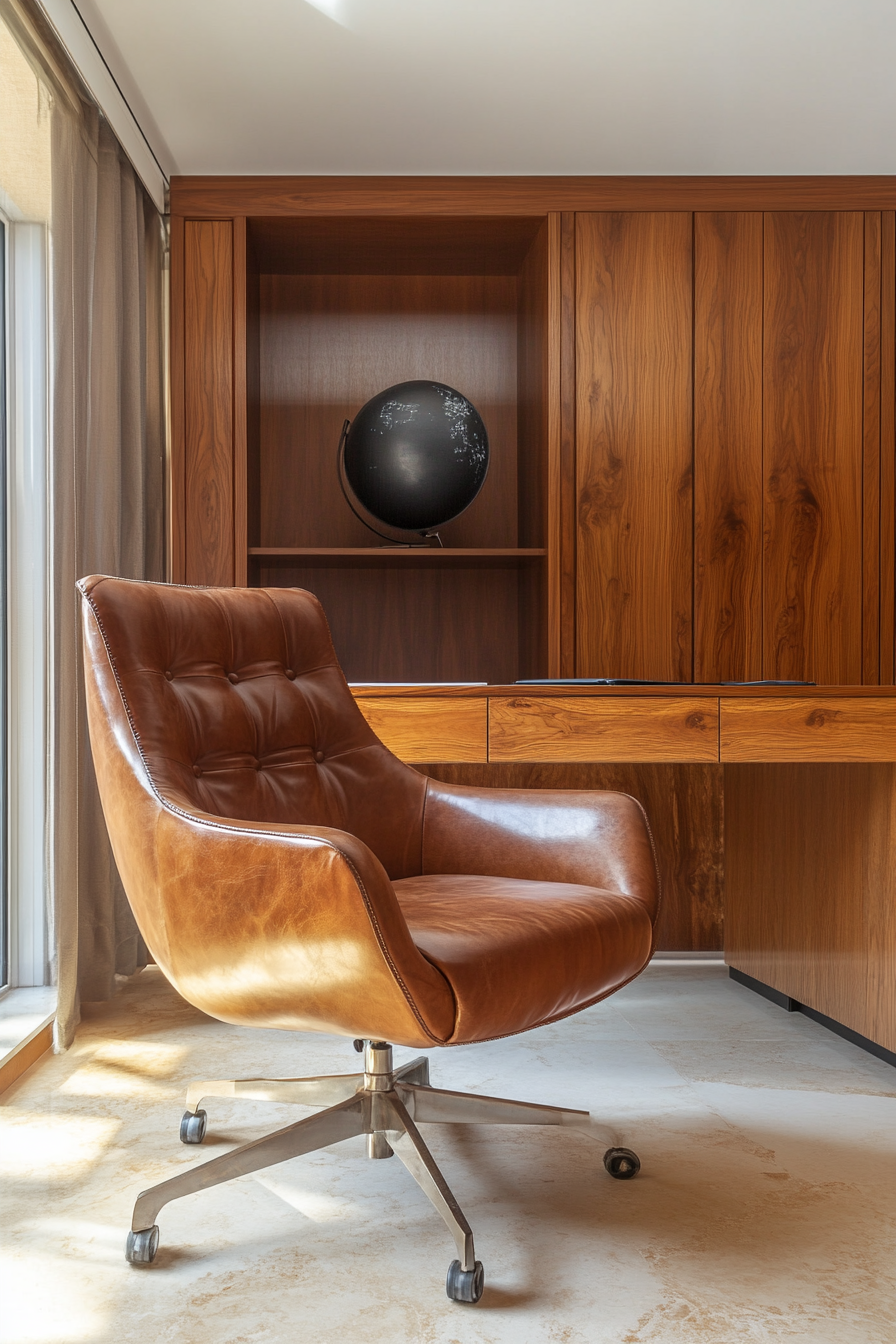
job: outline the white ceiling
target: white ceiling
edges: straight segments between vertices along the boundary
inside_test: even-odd
[[[896,0],[312,0],[77,0],[79,10],[166,171],[183,173],[512,174],[787,174],[896,173]]]

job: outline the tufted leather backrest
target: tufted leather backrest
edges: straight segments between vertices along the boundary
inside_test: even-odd
[[[207,589],[145,583],[95,576],[78,584],[94,612],[113,667],[127,717],[155,789],[170,804],[241,821],[333,827],[356,835],[376,854],[392,879],[420,874],[424,777],[395,758],[373,733],[359,711],[338,664],[322,608],[313,594],[297,589]]]

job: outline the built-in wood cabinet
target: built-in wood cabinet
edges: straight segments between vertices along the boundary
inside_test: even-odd
[[[881,504],[892,517],[892,430],[886,432],[887,465],[882,474],[881,403],[887,393],[881,378],[882,213],[856,210],[583,213],[576,216],[577,674],[707,682],[769,678],[849,684],[892,682],[892,601],[882,594],[881,574],[893,572],[892,539],[881,534]],[[887,294],[887,341],[892,343],[892,294]]]
[[[551,214],[513,217],[381,218],[369,215],[268,217],[249,215],[227,220],[182,220],[183,309],[175,318],[183,323],[183,510],[176,536],[174,568],[189,582],[304,587],[319,594],[349,679],[509,681],[559,670],[550,639],[558,593],[556,537],[549,537],[556,508],[559,289],[558,218]],[[442,548],[385,547],[350,511],[339,486],[335,457],[342,427],[376,391],[413,378],[432,378],[462,390],[481,412],[490,438],[490,467],[480,495],[461,517],[440,529]]]
[[[300,585],[321,596],[346,674],[355,682],[476,681],[509,685],[523,677],[616,676],[699,683],[779,677],[835,685],[894,685],[896,578],[896,178],[506,179],[174,178],[171,193],[171,578],[199,584]],[[335,463],[339,430],[373,392],[414,376],[444,380],[469,396],[483,413],[493,450],[489,477],[471,509],[443,530],[444,550],[386,549],[355,520],[339,492]],[[723,767],[655,756],[623,761],[608,746],[604,764],[483,763],[481,727],[445,721],[449,777],[623,786],[643,799],[674,856],[666,891],[665,946],[720,946]],[[575,723],[590,744],[598,725]],[[684,725],[698,745],[704,730]]]
[[[623,676],[679,682],[781,678],[831,684],[894,683],[894,211],[896,187],[889,179],[443,181],[175,179],[172,189],[172,344],[173,372],[172,575],[190,582],[300,585],[321,595],[344,667],[354,680],[475,680],[504,683],[526,676]],[[489,430],[492,458],[487,482],[471,509],[442,531],[445,551],[386,549],[352,515],[339,490],[335,461],[341,423],[390,382],[432,377],[456,386],[477,404]]]

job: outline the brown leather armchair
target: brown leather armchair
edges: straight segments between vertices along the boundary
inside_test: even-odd
[[[363,1073],[307,1079],[200,1081],[189,1086],[181,1139],[201,1143],[207,1123],[201,1100],[221,1095],[325,1106],[329,1108],[157,1185],[137,1199],[126,1257],[134,1264],[153,1260],[158,1242],[157,1213],[168,1201],[352,1136],[366,1134],[371,1158],[399,1156],[447,1222],[459,1250],[448,1275],[448,1295],[457,1301],[478,1301],[484,1279],[469,1227],[417,1129],[418,1122],[577,1124],[588,1113],[431,1089],[426,1057],[394,1069],[390,1043],[419,1047],[457,1045],[522,1032],[576,1012],[619,989],[643,969],[651,954],[659,888],[650,834],[639,803],[615,793],[483,790],[437,784],[395,758],[369,728],[346,686],[318,600],[303,590],[198,589],[91,576],[81,581],[88,714],[96,772],[115,857],[142,935],[165,975],[189,1002],[229,1023],[347,1035],[364,1053]],[[610,1149],[604,1164],[618,1178],[633,1176],[640,1163],[629,1149]]]

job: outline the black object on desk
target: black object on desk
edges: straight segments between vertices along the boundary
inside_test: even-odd
[[[699,683],[613,678],[547,678],[539,679],[518,680],[513,684],[522,685],[574,686],[673,686],[677,687],[698,685],[743,686],[795,687],[816,686],[814,681],[774,680],[742,681],[725,681],[717,683]]]

